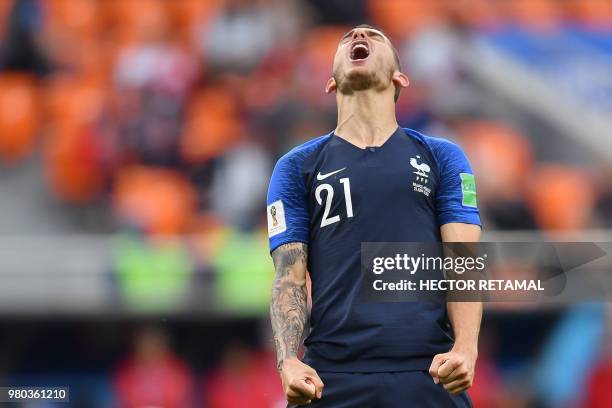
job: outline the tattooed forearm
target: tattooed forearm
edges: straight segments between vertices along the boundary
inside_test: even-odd
[[[296,357],[307,321],[307,293],[306,284],[307,246],[302,243],[292,243],[278,247],[272,254],[276,272],[272,290],[272,299],[270,313],[277,354],[277,359],[279,370],[285,358]]]

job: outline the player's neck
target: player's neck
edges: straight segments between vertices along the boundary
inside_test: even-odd
[[[357,146],[363,148],[371,146],[381,146],[394,132],[398,126],[395,114],[395,103],[389,94],[373,91],[355,92],[351,95],[338,95],[338,122],[335,134]]]

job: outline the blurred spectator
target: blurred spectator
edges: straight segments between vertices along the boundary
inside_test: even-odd
[[[298,3],[294,1],[260,0],[255,2],[246,0],[228,0],[215,16],[200,27],[197,38],[202,55],[214,72],[224,72],[247,73],[253,70],[278,43],[290,44],[297,39],[298,30],[302,23],[299,17]]]
[[[469,395],[472,400],[474,407],[483,408],[495,408],[510,407],[508,392],[505,387],[502,375],[493,357],[495,352],[495,344],[494,337],[486,331],[480,332],[478,358],[475,370],[474,384],[468,391]]]
[[[459,19],[453,14],[449,14],[443,21],[434,20],[414,33],[404,42],[397,42],[403,56],[402,64],[412,82],[428,88],[428,97],[437,105],[446,109],[465,109],[465,100],[468,96],[461,93],[467,93],[462,78],[462,56],[469,52],[471,45],[468,28],[463,21]],[[411,93],[410,87],[406,93]]]
[[[119,94],[117,100],[117,113],[119,122],[120,140],[129,160],[131,154],[146,163],[164,165],[178,165],[178,141],[182,125],[183,104],[196,76],[196,63],[194,58],[171,41],[166,20],[160,16],[152,21],[143,21],[138,31],[136,41],[125,47],[120,53],[116,62],[114,76]]]
[[[233,343],[228,345],[223,355],[220,366],[207,376],[204,381],[204,388],[203,398],[206,408],[278,408],[286,406],[286,402],[275,366],[275,357],[270,353],[254,354],[243,345],[239,343]]]
[[[159,311],[180,310],[189,298],[190,292],[190,284],[193,280],[194,265],[190,255],[181,240],[162,238],[144,238],[134,234],[121,234],[112,238],[114,243],[112,265],[121,298],[121,304],[127,306],[129,310],[149,313]]]
[[[51,71],[52,67],[50,62],[41,43],[41,31],[43,16],[42,2],[38,0],[15,0],[8,19],[7,29],[0,47],[0,71],[4,70],[13,71],[24,71],[33,73],[40,76],[46,75]]]
[[[229,224],[249,229],[253,227],[261,213],[267,190],[267,184],[266,180],[272,169],[271,159],[268,153],[255,143],[245,142],[233,149],[226,155],[218,166],[215,173],[212,188],[212,204],[211,209]]]
[[[58,72],[48,78],[44,91],[50,132],[44,144],[43,156],[47,178],[52,193],[56,198],[70,202],[84,204],[91,203],[100,198],[108,183],[115,164],[117,148],[114,139],[113,126],[109,121],[108,103],[109,93],[98,78],[63,72]]]
[[[606,408],[610,406],[610,391],[612,388],[612,353],[609,349],[604,351],[603,356],[596,365],[589,379],[586,390],[586,399],[581,407],[588,408]]]
[[[127,408],[131,407],[156,406],[183,408],[193,406],[193,380],[191,372],[185,363],[170,349],[169,340],[164,332],[153,328],[144,328],[135,336],[133,353],[120,364],[115,371],[113,380],[117,399],[117,406]]]

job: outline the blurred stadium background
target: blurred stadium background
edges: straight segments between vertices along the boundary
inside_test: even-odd
[[[402,63],[412,82],[397,105],[401,125],[458,141],[468,153],[476,174],[487,240],[527,241],[555,237],[572,240],[612,241],[612,0],[0,0],[0,385],[70,385],[72,406],[270,408],[283,407],[266,314],[273,271],[264,230],[264,199],[272,167],[277,157],[302,141],[328,132],[335,127],[335,99],[323,93],[337,41],[350,25],[365,22],[380,26],[390,35],[402,55]],[[475,386],[470,392],[477,407],[612,407],[612,312],[606,303],[543,308],[533,304],[490,305],[486,307]]]

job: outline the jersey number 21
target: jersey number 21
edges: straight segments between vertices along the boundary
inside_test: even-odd
[[[321,227],[324,227],[340,221],[340,214],[330,216],[331,207],[334,194],[334,190],[331,184],[320,184],[315,191],[315,197],[319,205],[323,205],[322,191],[326,191],[324,212],[321,221]],[[343,186],[345,198],[346,211],[346,215],[349,219],[353,217],[353,212],[349,178],[341,178],[339,181]]]

